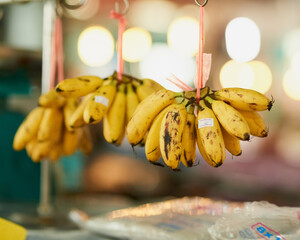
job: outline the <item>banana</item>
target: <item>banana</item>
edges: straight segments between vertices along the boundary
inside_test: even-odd
[[[37,107],[31,111],[19,127],[14,137],[13,144],[13,149],[17,151],[19,151],[25,148],[26,144],[37,134],[45,109],[42,107]]]
[[[198,142],[198,147],[202,155],[207,162],[209,164],[214,167],[218,167],[222,165],[226,157],[225,146],[222,134],[219,123],[213,111],[205,105],[203,99],[200,102],[201,107],[197,115],[197,125],[196,129],[197,133],[197,141],[201,141],[200,144]],[[201,149],[201,144],[203,145],[203,149]]]
[[[133,88],[132,84],[130,83],[125,85],[127,86],[126,91],[126,122],[128,123],[132,117],[136,109],[139,104],[139,100],[137,95]]]
[[[222,101],[217,100],[213,100],[207,97],[206,100],[210,101],[212,100],[211,105],[212,109],[220,123],[228,133],[236,137],[241,140],[249,140],[250,138],[250,129],[245,119],[240,112],[231,106]]]
[[[33,162],[39,162],[44,159],[47,158],[52,150],[53,142],[50,140],[42,142],[38,142],[35,144],[31,154],[31,158]]]
[[[80,140],[80,149],[83,153],[88,155],[89,154],[92,152],[94,144],[93,143],[93,142],[89,127],[88,126],[84,126],[82,130],[82,136]]]
[[[37,138],[36,136],[30,140],[26,145],[26,151],[28,156],[31,157],[32,152],[36,144],[38,143]]]
[[[46,93],[43,94],[39,97],[38,102],[40,106],[47,107],[62,107],[65,103],[66,99],[63,97],[57,94],[55,89],[52,89]]]
[[[248,125],[250,129],[250,134],[254,136],[261,137],[267,137],[268,133],[268,129],[263,119],[259,114],[259,113],[252,111],[253,112],[239,110],[239,111],[243,116],[248,124]]]
[[[50,141],[54,142],[58,142],[61,138],[63,123],[63,115],[62,111],[58,108],[46,108],[41,121],[39,129],[37,134],[37,138],[39,142]]]
[[[82,99],[78,106],[71,116],[70,121],[71,128],[75,128],[82,127],[85,123],[83,117],[84,111],[86,107],[86,106],[91,98],[93,97],[94,93],[90,93]]]
[[[66,129],[64,130],[63,143],[63,151],[64,155],[69,156],[73,154],[77,149],[79,145],[80,141],[80,139],[82,136],[82,129],[80,128],[76,129],[75,129],[71,132]]]
[[[162,120],[160,131],[160,149],[162,157],[164,161],[167,166],[174,170],[177,169],[180,163],[182,152],[182,139],[187,116],[187,112],[184,104],[176,104],[171,106],[172,107],[164,116]]]
[[[174,107],[172,104],[171,105],[162,110],[154,119],[148,132],[145,144],[145,152],[147,160],[151,162],[156,162],[161,158],[160,143],[160,133],[161,125],[163,118],[168,111]]]
[[[110,81],[106,84],[105,84],[98,89],[95,93],[93,97],[89,100],[84,110],[83,117],[85,123],[90,124],[95,124],[100,122],[103,118],[107,111],[110,107],[112,102],[113,102],[116,92],[116,87],[117,81]]]
[[[188,108],[187,117],[185,125],[183,132],[182,141],[182,149],[181,162],[187,167],[191,167],[194,165],[196,154],[196,140],[195,121],[194,106],[190,105]]]
[[[71,118],[73,114],[77,108],[79,104],[78,100],[75,98],[70,98],[66,99],[66,102],[63,109],[64,121],[65,128],[69,131],[73,131],[74,129],[71,124]]]
[[[222,133],[225,145],[225,147],[232,155],[236,156],[240,156],[242,154],[241,145],[239,139],[231,135],[221,126]]]
[[[198,126],[198,122],[196,120],[195,122],[196,137],[196,141],[198,148],[198,149],[200,153],[206,162],[209,162],[207,163],[211,162],[211,161],[207,155],[204,148],[202,141],[201,137],[200,139],[200,135],[199,131],[197,131]]]
[[[141,102],[136,109],[130,121],[128,122],[126,130],[128,142],[132,145],[136,145],[142,140],[149,128],[153,120],[158,114],[161,110],[173,103],[176,97],[182,96],[182,93],[177,93],[170,91],[166,89],[162,89],[157,91],[149,96]]]
[[[59,83],[56,87],[56,92],[60,95],[67,98],[76,98],[84,96],[95,91],[102,85],[104,80],[101,78],[94,76],[81,76],[81,77],[66,79]]]
[[[59,160],[59,159],[63,154],[63,147],[62,142],[59,142],[54,145],[53,146],[50,152],[49,153],[49,158],[51,162],[55,162]]]
[[[225,102],[235,108],[240,110],[249,111],[263,111],[268,109],[269,110],[271,109],[274,102],[268,98],[264,95],[254,90],[249,89],[237,88],[224,88],[213,93],[213,98],[224,101]]]
[[[103,126],[103,130],[104,138],[105,138],[107,142],[116,144],[116,145],[121,143],[124,137],[125,126],[126,105],[125,84],[121,83],[118,87],[118,89],[114,100],[111,107],[110,108],[107,113],[104,117]]]
[[[154,92],[158,91],[159,90],[164,88],[158,83],[151,79],[144,79],[140,80],[134,79],[137,81],[133,81],[133,85],[134,84],[136,88],[136,92],[139,99],[139,101],[141,101],[148,97],[150,95]]]

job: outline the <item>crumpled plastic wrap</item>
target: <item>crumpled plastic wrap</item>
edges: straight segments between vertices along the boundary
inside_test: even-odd
[[[89,231],[100,234],[118,238],[138,239],[173,240],[181,239],[198,240],[260,239],[275,240],[283,239],[300,240],[300,208],[280,207],[266,202],[240,203],[221,201],[215,201],[210,199],[198,197],[187,197],[183,198],[154,203],[146,204],[136,207],[118,210],[109,213],[98,217],[90,217],[77,210],[70,211],[70,218],[80,227]]]

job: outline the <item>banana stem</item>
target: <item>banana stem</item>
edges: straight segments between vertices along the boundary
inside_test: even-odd
[[[215,100],[210,97],[210,96],[206,96],[205,99],[209,104],[213,104],[211,103]]]

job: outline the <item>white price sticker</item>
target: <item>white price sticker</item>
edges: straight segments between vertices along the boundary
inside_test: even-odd
[[[214,119],[212,118],[204,118],[206,119],[202,119],[198,120],[198,129],[205,127],[213,127],[214,125]]]
[[[95,102],[100,103],[107,107],[108,107],[109,101],[110,100],[103,96],[95,96]]]

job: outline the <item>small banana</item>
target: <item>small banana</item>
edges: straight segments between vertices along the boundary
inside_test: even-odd
[[[213,111],[205,105],[203,100],[201,99],[200,104],[201,107],[197,115],[197,129],[196,127],[197,135],[197,141],[201,141],[200,144],[198,142],[198,147],[201,153],[204,158],[210,165],[214,167],[218,167],[222,165],[226,157],[225,146],[222,134],[219,123]],[[203,151],[201,148],[201,143],[203,146]]]
[[[243,116],[248,124],[248,125],[250,129],[250,134],[254,136],[261,137],[267,137],[268,133],[268,129],[263,119],[259,114],[259,113],[252,111],[253,112],[239,110],[239,111]]]
[[[148,97],[150,95],[154,92],[158,91],[159,90],[164,88],[161,85],[155,81],[151,79],[143,79],[139,80],[135,79],[137,81],[133,81],[133,85],[134,84],[136,88],[136,92],[139,99],[139,101],[141,101]]]
[[[89,127],[88,126],[84,126],[82,129],[82,136],[80,140],[80,149],[83,153],[88,155],[89,154],[92,152],[94,144],[93,143],[93,142]]]
[[[162,89],[157,91],[149,96],[141,102],[136,109],[131,119],[128,123],[126,128],[127,138],[130,144],[136,145],[142,140],[149,128],[153,120],[158,114],[161,110],[173,103],[176,97],[182,96],[182,93],[177,93],[170,91],[166,89]]]
[[[26,150],[27,154],[31,159],[31,155],[33,150],[35,146],[38,142],[37,140],[37,136],[36,136],[30,140],[26,145]]]
[[[94,124],[99,123],[107,112],[111,105],[114,99],[116,92],[116,87],[117,81],[108,81],[107,83],[102,86],[96,91],[94,95],[88,102],[84,110],[83,117],[85,123],[90,124]]]
[[[212,99],[208,97],[205,99],[211,102],[211,107],[220,123],[228,133],[236,137],[241,140],[249,140],[250,138],[250,130],[248,125],[244,117],[236,109],[222,101],[216,100],[212,100]]]
[[[63,146],[62,142],[59,142],[55,144],[52,147],[51,151],[49,153],[49,158],[51,162],[55,162],[59,160],[59,159],[63,154]]]
[[[71,116],[70,121],[71,128],[75,128],[82,127],[85,123],[84,119],[83,118],[84,111],[86,107],[86,106],[91,98],[93,97],[94,93],[90,93],[82,99],[78,106]]]
[[[194,165],[196,154],[196,140],[195,121],[194,106],[190,105],[188,108],[187,116],[182,139],[182,149],[181,162],[187,167],[191,167]]]
[[[72,98],[70,97],[76,98],[84,96],[95,91],[102,85],[104,80],[101,78],[94,76],[81,76],[81,77],[66,79],[59,83],[56,87],[56,92],[60,95],[67,98]]]
[[[57,94],[55,89],[52,89],[46,93],[42,94],[39,98],[38,101],[40,106],[47,107],[62,107],[65,103],[66,99],[58,94]]]
[[[13,149],[17,151],[24,149],[27,143],[36,136],[37,133],[45,110],[43,107],[37,107],[31,111],[19,127],[14,137],[13,144]]]
[[[180,163],[182,152],[182,139],[187,116],[187,112],[184,104],[174,104],[170,110],[165,114],[162,120],[160,132],[160,150],[164,161],[167,166],[174,170],[177,169]]]
[[[116,144],[116,145],[121,143],[124,137],[125,126],[126,106],[125,84],[121,83],[118,87],[118,89],[114,100],[111,107],[110,108],[107,113],[104,117],[103,126],[103,130],[104,138],[105,138],[107,142]]]
[[[52,150],[53,142],[50,140],[42,142],[37,142],[32,150],[31,156],[30,156],[33,162],[39,162],[44,159],[47,158]]]
[[[63,115],[62,111],[58,108],[46,108],[41,121],[37,136],[38,141],[41,142],[48,141],[57,142],[61,139],[63,123]]]
[[[273,103],[273,101],[268,98],[264,95],[254,90],[249,89],[237,88],[226,88],[215,91],[212,96],[212,97],[218,100],[221,100],[225,102],[235,108],[240,110],[249,111],[263,111],[268,109],[269,111],[272,107]]]
[[[66,102],[63,109],[64,121],[65,128],[69,131],[73,131],[72,125],[71,122],[71,118],[73,114],[78,107],[79,103],[77,99],[75,98],[70,98],[66,99]]]
[[[63,141],[63,151],[64,155],[69,156],[71,156],[77,149],[79,145],[81,137],[82,137],[82,129],[80,128],[76,129],[75,129],[71,132],[66,129],[64,130]]]
[[[126,88],[126,123],[130,122],[129,121],[132,117],[136,109],[139,104],[139,100],[137,95],[131,83],[126,84],[127,87]]]
[[[232,155],[236,156],[240,156],[242,153],[240,141],[239,139],[231,135],[221,126],[222,133],[225,145],[225,147]]]
[[[162,110],[154,119],[148,132],[145,144],[145,150],[146,158],[151,162],[156,162],[161,158],[160,143],[160,133],[161,125],[163,118],[168,111],[174,107],[172,104],[171,105]]]

